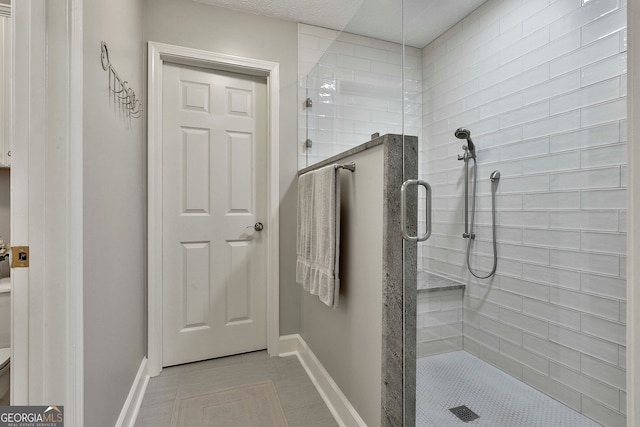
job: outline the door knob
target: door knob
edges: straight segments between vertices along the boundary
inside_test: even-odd
[[[254,226],[249,226],[245,228],[252,228],[256,231],[260,231],[263,230],[264,226],[261,222],[258,222],[253,225]]]

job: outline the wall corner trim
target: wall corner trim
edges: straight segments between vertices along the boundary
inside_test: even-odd
[[[150,377],[147,367],[147,359],[145,356],[142,360],[136,376],[134,380],[126,400],[124,404],[119,417],[114,427],[134,427],[147,387]]]
[[[299,334],[293,334],[279,337],[279,357],[290,356],[296,356],[340,427],[366,427],[366,424],[341,390],[310,348]]]

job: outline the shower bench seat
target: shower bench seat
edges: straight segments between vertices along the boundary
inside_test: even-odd
[[[419,293],[460,289],[464,290],[465,284],[454,280],[450,278],[424,271],[418,271],[417,278],[417,288]]]
[[[419,271],[417,277],[418,294],[417,299],[417,341],[416,356],[419,358],[462,349],[463,294],[466,285],[452,279],[427,272]]]

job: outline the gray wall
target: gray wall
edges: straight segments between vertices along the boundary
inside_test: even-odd
[[[107,72],[102,69],[100,59],[100,43],[103,39],[108,44],[111,60],[117,71],[143,99],[145,90],[144,63],[145,47],[142,40],[142,1],[116,0],[85,3],[84,8],[84,230],[84,336],[85,426],[110,427],[114,425],[121,410],[141,362],[146,353],[146,324],[145,197],[145,118],[127,120],[113,102],[108,92]]]
[[[280,64],[280,214],[280,335],[297,333],[299,329],[299,291],[295,282],[296,232],[296,198],[295,175],[297,171],[297,82],[297,27],[295,23],[225,9],[186,0],[146,0],[144,19],[144,40],[171,44],[275,62]]]
[[[317,296],[302,292],[300,300],[301,310],[301,335],[311,349],[368,426],[375,427],[381,425],[381,408],[382,293],[383,201],[383,144],[341,160],[341,163],[357,162],[356,173],[341,171],[341,239],[340,268],[341,286],[337,308],[330,308],[320,301]]]

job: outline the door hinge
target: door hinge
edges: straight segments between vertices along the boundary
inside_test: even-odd
[[[11,247],[12,253],[11,268],[29,268],[29,246],[15,246]]]

